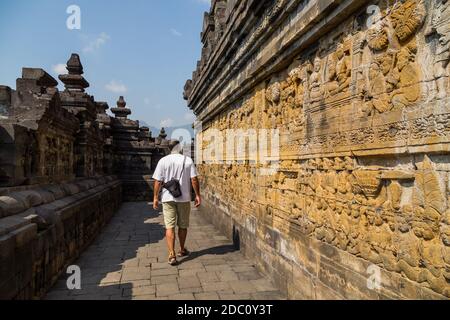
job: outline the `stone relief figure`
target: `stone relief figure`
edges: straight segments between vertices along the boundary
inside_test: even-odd
[[[275,128],[282,123],[282,117],[280,117],[281,111],[280,112],[281,92],[282,90],[280,82],[277,81],[268,87],[266,91],[266,99],[269,103],[268,106],[270,107],[263,111],[267,113],[267,123],[263,124],[267,127],[271,127]]]
[[[297,70],[295,81],[297,84],[296,96],[295,101],[297,107],[303,107],[304,103],[307,99],[308,98],[307,91],[305,90],[308,84],[308,75],[312,68],[311,62],[308,59],[307,61],[303,63],[303,65],[299,68]]]
[[[437,88],[437,98],[442,99],[447,96],[448,84],[448,79],[449,75],[448,71],[448,67],[450,60],[450,1],[446,0],[435,0],[435,3],[432,14],[431,25],[425,34],[429,36],[437,33],[438,38],[436,50],[434,57],[434,77],[436,78]]]
[[[309,86],[310,102],[316,102],[322,99],[323,94],[321,86],[322,82],[321,69],[322,71],[322,62],[320,58],[318,57],[317,56],[314,60],[314,64],[313,71],[310,76],[309,81]]]
[[[410,44],[402,48],[398,54],[397,65],[397,69],[395,76],[397,90],[394,91],[392,99],[393,108],[403,107],[407,107],[417,101],[420,98],[419,69],[415,63],[415,60],[417,52],[417,47],[414,40]]]
[[[338,87],[338,92],[347,92],[350,85],[351,79],[352,64],[350,55],[350,51],[345,49],[343,46],[340,46],[336,52],[337,57],[338,61],[336,68],[337,78],[339,86]]]
[[[295,103],[295,107],[298,108],[302,108],[304,103],[305,91],[305,87],[304,87],[306,79],[306,77],[301,75],[303,74],[302,73],[303,69],[299,68],[295,70],[295,74],[291,75],[295,84],[296,84]]]
[[[330,59],[327,64],[328,78],[329,83],[327,85],[327,95],[330,96],[340,93],[347,92],[349,88],[351,80],[352,63],[349,50],[344,48],[344,45],[340,44],[333,55],[331,55]]]
[[[385,50],[389,47],[389,29],[388,31],[389,26],[387,20],[387,16],[388,12],[385,10],[379,13],[381,14],[375,18],[377,18],[377,20],[372,21],[372,25],[369,28],[366,33],[366,40],[368,45],[371,50],[377,52]]]
[[[288,130],[291,132],[300,132],[304,129],[305,119],[303,107],[305,99],[305,86],[307,79],[307,64],[300,64],[291,70],[288,75],[288,79],[283,90],[282,100],[285,100],[283,110],[285,119],[288,124]]]
[[[266,92],[266,98],[270,103],[272,106],[276,105],[280,102],[281,96],[281,86],[279,82],[276,82],[271,85],[268,88]]]
[[[324,85],[325,97],[327,98],[339,91],[338,88],[339,86],[337,78],[337,65],[338,61],[337,52],[336,53],[330,54],[327,59],[326,64],[326,82]]]
[[[298,115],[300,109],[296,108],[295,99],[296,89],[296,85],[294,81],[289,77],[287,81],[284,82],[284,87],[282,95],[283,95],[282,100],[283,101],[281,106],[282,122],[283,126],[287,128],[291,132],[296,130],[297,128],[295,121]]]
[[[368,88],[366,88],[366,97],[369,101],[366,108],[365,112],[368,116],[372,111],[374,109],[381,113],[388,111],[392,108],[389,93],[393,91],[397,81],[393,75],[396,58],[396,52],[392,50],[388,50],[388,51],[374,58],[369,68],[369,75]]]
[[[424,5],[423,0],[400,0],[395,4],[390,16],[390,20],[395,33],[395,35],[400,44],[405,44],[420,28],[423,24],[426,16],[426,10]]]
[[[385,10],[383,19],[368,30],[366,35],[368,44],[375,55],[369,68],[368,85],[366,89],[366,99],[370,101],[364,106],[363,113],[369,115],[374,109],[381,113],[389,111],[395,108],[400,108],[410,106],[420,98],[420,71],[416,63],[417,47],[416,41],[413,37],[424,23],[426,11],[422,0],[401,0],[396,3],[390,12]]]
[[[370,48],[374,51],[381,51],[387,49],[389,45],[389,39],[386,25],[383,21],[377,25],[371,28],[367,31],[367,42]]]
[[[51,176],[55,175],[57,166],[57,157],[58,159],[57,152],[57,146],[56,139],[55,139],[51,137],[46,137],[45,141],[46,143],[44,150],[45,158],[45,175],[47,176]]]

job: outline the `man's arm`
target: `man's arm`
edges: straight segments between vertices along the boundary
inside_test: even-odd
[[[158,210],[159,206],[159,194],[161,189],[161,185],[162,185],[161,181],[155,180],[154,185],[154,193],[153,208],[156,210]]]
[[[195,202],[195,206],[196,208],[200,206],[202,201],[201,199],[200,190],[200,186],[199,181],[197,177],[195,177],[191,179],[192,184],[194,191],[196,195]]]

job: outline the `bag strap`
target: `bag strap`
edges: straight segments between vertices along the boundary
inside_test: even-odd
[[[179,181],[182,179],[185,168],[185,165],[187,157],[185,156],[184,155],[184,159],[182,171],[180,176]]]

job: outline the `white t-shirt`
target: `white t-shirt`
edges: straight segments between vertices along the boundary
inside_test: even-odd
[[[152,179],[162,182],[163,184],[173,179],[176,179],[180,181],[182,196],[176,199],[171,195],[169,191],[162,187],[162,203],[171,202],[191,202],[191,179],[198,176],[195,165],[191,158],[180,154],[171,154],[161,159],[158,164]],[[185,161],[184,172],[180,180],[183,169],[183,162]]]

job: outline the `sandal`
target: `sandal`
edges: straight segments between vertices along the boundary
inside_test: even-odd
[[[188,251],[186,248],[184,250],[180,250],[177,256],[180,257],[186,257],[190,255],[189,249]]]
[[[170,253],[168,263],[170,264],[168,265],[175,266],[177,263],[177,261],[175,253],[173,252],[174,253]]]

